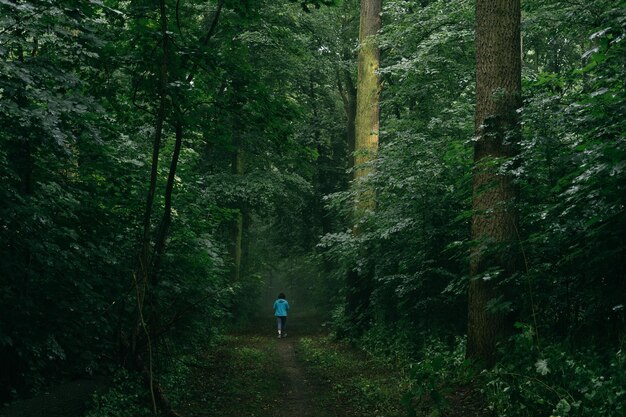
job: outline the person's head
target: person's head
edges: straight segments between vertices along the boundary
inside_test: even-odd
[[[279,299],[286,299],[286,297],[284,293],[280,293],[278,296]]]

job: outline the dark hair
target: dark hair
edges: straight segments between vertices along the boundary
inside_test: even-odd
[[[278,296],[279,299],[285,299],[286,297],[284,293],[280,293]]]

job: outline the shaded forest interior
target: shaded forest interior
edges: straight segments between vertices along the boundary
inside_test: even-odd
[[[24,416],[51,415],[35,402],[45,394],[86,399],[54,414],[96,416],[205,415],[190,405],[200,386],[216,390],[203,398],[206,416],[222,401],[214,378],[260,377],[277,367],[272,351],[288,362],[292,380],[328,381],[334,393],[310,383],[330,415],[437,416],[625,416],[626,405],[626,0],[0,0],[0,406]],[[272,305],[279,291],[287,293],[297,337],[281,345],[275,339]],[[280,387],[269,384],[243,406],[255,410]],[[301,392],[294,401],[311,404]],[[222,395],[239,395],[235,387]]]

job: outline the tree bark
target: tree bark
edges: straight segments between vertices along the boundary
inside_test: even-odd
[[[517,110],[521,107],[521,75],[520,0],[476,0],[476,102],[475,119],[476,139],[474,149],[473,188],[473,214],[471,226],[471,234],[474,246],[471,252],[468,309],[468,333],[467,356],[490,366],[495,362],[496,344],[507,327],[506,315],[502,312],[488,311],[489,304],[503,294],[501,282],[515,273],[517,266],[516,246],[517,234],[517,216],[514,205],[518,193],[512,177],[502,170],[502,162],[509,161],[518,154],[518,140],[519,134]]]
[[[380,78],[377,72],[380,65],[380,50],[374,39],[381,27],[381,18],[382,0],[361,0],[359,39],[357,94],[355,121],[355,129],[354,178],[355,182],[371,172],[371,168],[363,166],[376,158],[378,150],[379,132],[379,112]],[[374,194],[366,189],[357,194],[355,220],[359,220],[365,211],[374,207]]]
[[[177,120],[175,127],[175,143],[170,166],[165,192],[164,210],[156,238],[150,279],[153,286],[158,283],[158,272],[164,251],[171,221],[172,201],[172,195],[179,157],[182,146],[183,132],[182,120]]]
[[[359,35],[358,72],[356,91],[356,100],[353,184],[355,195],[352,232],[357,237],[361,232],[360,223],[368,211],[373,210],[375,206],[375,197],[373,189],[368,185],[361,182],[372,170],[367,164],[372,162],[377,156],[379,133],[379,110],[380,80],[377,72],[380,65],[380,51],[376,42],[375,38],[381,27],[381,18],[382,0],[361,0]],[[367,324],[369,317],[369,301],[371,293],[371,282],[367,272],[355,267],[347,271],[346,282],[346,314],[353,323],[355,332],[361,332]]]

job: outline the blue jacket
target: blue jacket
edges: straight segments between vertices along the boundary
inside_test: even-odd
[[[277,316],[285,316],[289,315],[287,313],[289,309],[289,303],[284,299],[280,299],[280,298],[275,301],[273,306],[274,310],[274,315]]]

